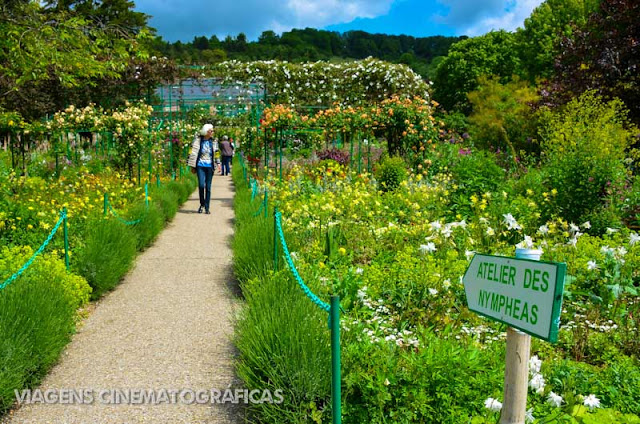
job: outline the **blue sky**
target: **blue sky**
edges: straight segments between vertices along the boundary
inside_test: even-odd
[[[222,39],[227,35],[236,35],[242,31],[251,40],[255,40],[264,30],[273,30],[278,33],[292,29],[309,27],[337,31],[360,30],[377,33],[413,35],[417,37],[435,35],[465,35],[474,36],[498,29],[513,30],[523,25],[524,19],[544,0],[212,0],[135,0],[137,10],[151,15],[150,25],[156,28],[161,36],[168,41],[192,41],[195,36],[204,35],[208,37],[215,34]]]

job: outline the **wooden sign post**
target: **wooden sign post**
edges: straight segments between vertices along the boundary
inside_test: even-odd
[[[466,296],[469,309],[479,314],[509,325],[507,336],[504,399],[500,424],[524,424],[526,410],[527,388],[531,335],[554,343],[557,339],[566,269],[566,264],[539,261],[542,251],[527,249],[516,249],[516,258],[476,254],[473,258],[463,278]]]

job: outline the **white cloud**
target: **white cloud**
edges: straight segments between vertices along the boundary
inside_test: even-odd
[[[513,6],[501,14],[495,16],[487,17],[469,26],[463,30],[466,35],[473,36],[481,35],[493,30],[503,29],[509,31],[514,31],[517,27],[522,27],[526,18],[530,16],[533,10],[543,2],[543,0],[519,0],[512,2]]]
[[[349,22],[356,18],[373,18],[388,13],[393,0],[288,0],[288,6],[299,23],[305,26],[315,26],[319,27],[342,22]]]
[[[181,2],[174,0],[136,0],[136,9],[154,16],[149,25],[156,27],[165,39],[172,41],[176,40],[191,41],[194,33],[209,36],[215,34],[223,37],[227,34],[236,34],[243,32],[251,39],[256,38],[262,31],[269,30],[280,32],[294,28],[319,27],[351,21],[357,18],[372,18],[386,14],[395,0],[233,0],[193,0]]]
[[[439,0],[439,2],[449,8],[449,12],[445,15],[437,16],[438,21],[448,24],[456,28],[459,35],[479,36],[493,30],[503,29],[508,31],[512,31],[522,26],[525,18],[529,17],[531,13],[544,0],[488,0],[484,1],[472,0]]]

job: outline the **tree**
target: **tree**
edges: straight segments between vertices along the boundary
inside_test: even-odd
[[[513,75],[519,75],[523,73],[519,59],[514,53],[516,44],[515,36],[511,33],[501,30],[489,32],[485,35],[461,41],[451,46],[449,53],[439,64],[434,77],[434,98],[447,110],[456,110],[468,113],[472,110],[467,97],[468,93],[478,88],[478,77],[485,75],[497,75],[503,83],[509,81]]]
[[[193,43],[192,43],[195,48],[199,50],[205,50],[209,49],[209,40],[204,36],[199,36],[194,37]]]
[[[474,112],[469,116],[470,132],[476,146],[494,150],[498,149],[509,152],[513,160],[517,160],[521,150],[529,152],[536,150],[533,140],[536,130],[535,120],[529,105],[537,100],[536,90],[525,81],[516,77],[512,81],[502,85],[496,77],[490,78],[482,75],[479,80],[479,89],[468,94]]]
[[[522,64],[532,82],[538,77],[547,78],[551,77],[553,73],[554,58],[560,53],[560,40],[564,37],[570,37],[576,27],[584,27],[590,14],[597,10],[600,0],[546,0],[534,10],[524,23],[524,28],[519,28],[516,33]]]
[[[148,88],[152,81],[145,82],[146,75],[156,76],[172,68],[165,63],[162,71],[145,73],[145,66],[148,55],[145,45],[149,33],[143,29],[136,34],[130,33],[117,26],[96,26],[95,22],[63,8],[43,8],[37,0],[19,2],[5,3],[0,18],[0,32],[4,35],[0,40],[0,107],[19,111],[26,119],[35,119],[64,107],[71,102],[88,103],[98,98],[113,99],[113,93],[105,93],[106,88],[117,86],[121,89],[118,95],[139,94]],[[109,2],[115,4],[123,5],[128,2]]]
[[[564,103],[590,89],[607,98],[620,98],[630,110],[630,117],[636,124],[640,122],[640,5],[637,0],[603,0],[599,11],[591,16],[584,30],[576,27],[573,38],[563,37],[561,44],[561,54],[556,57],[555,72],[552,85],[543,93],[548,95],[547,100],[555,104]]]

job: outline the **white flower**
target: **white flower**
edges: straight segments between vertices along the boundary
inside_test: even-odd
[[[491,227],[488,227],[486,231],[486,235],[491,236],[492,236],[496,233],[495,232]]]
[[[586,406],[591,410],[595,408],[599,408],[600,406],[600,400],[593,394],[588,395],[583,401],[584,406]]]
[[[491,411],[495,412],[500,411],[502,407],[502,403],[500,402],[496,399],[492,398],[487,398],[484,403],[485,407]]]
[[[465,255],[467,260],[469,260],[474,256],[476,252],[474,251],[465,250]]]
[[[355,271],[356,274],[363,274],[364,270],[361,268],[357,268]]]
[[[618,229],[612,228],[607,227],[606,232],[610,235],[615,233],[619,231]]]
[[[429,224],[432,230],[433,231],[434,231],[438,230],[442,228],[442,224],[438,221],[434,221]]]
[[[430,288],[428,290],[430,294],[434,296],[438,294],[438,291],[436,289]]]
[[[597,261],[591,260],[587,262],[587,269],[589,270],[593,270],[598,269],[598,266],[596,262]]]
[[[547,403],[548,403],[556,407],[560,407],[563,401],[563,400],[562,396],[558,395],[552,391],[548,394]]]
[[[580,228],[576,225],[572,223],[570,225],[570,232],[574,234],[579,232]]]
[[[515,218],[513,217],[511,213],[507,213],[509,214],[503,214],[504,220],[507,227],[510,231],[512,229],[519,230],[522,228],[517,222]]]
[[[535,417],[533,415],[533,408],[531,408],[526,411],[525,420],[526,423],[532,423],[535,421]]]
[[[590,229],[591,227],[590,221],[587,221],[581,225],[584,229]]]
[[[420,248],[419,248],[422,254],[431,253],[436,251],[438,249],[434,246],[436,245],[432,242],[430,242],[425,245],[420,245]]]
[[[443,288],[445,289],[449,289],[451,285],[451,283],[449,279],[445,279],[447,280],[444,280],[443,284]]]
[[[629,244],[631,246],[635,245],[639,240],[640,242],[640,236],[636,233],[630,233],[630,237]]]
[[[540,373],[541,366],[542,362],[537,355],[535,355],[529,359],[529,370],[530,374],[534,375]]]
[[[544,378],[541,374],[537,373],[532,376],[532,377],[529,383],[530,388],[534,390],[537,394],[541,394],[544,392],[545,382]]]
[[[540,226],[538,230],[538,234],[539,233],[543,235],[546,235],[549,231],[549,229],[547,225],[546,224],[541,226]]]
[[[290,255],[292,259],[296,260],[298,259],[298,255],[297,252],[290,252]]]
[[[529,236],[525,236],[524,240],[517,244],[516,247],[521,248],[533,249],[533,242],[531,237]]]

